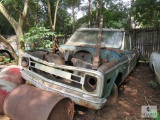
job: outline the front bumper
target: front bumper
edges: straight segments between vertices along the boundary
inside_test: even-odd
[[[63,87],[62,83],[61,85],[51,83],[50,80],[37,74],[30,71],[26,69],[22,69],[21,71],[22,77],[26,80],[30,82],[37,87],[41,88],[45,90],[53,92],[57,92],[59,94],[63,95],[63,96],[71,98],[75,103],[76,104],[89,108],[94,109],[101,109],[106,102],[106,99],[104,98],[97,98],[89,95],[83,94],[85,93],[78,92],[68,88],[64,87]]]

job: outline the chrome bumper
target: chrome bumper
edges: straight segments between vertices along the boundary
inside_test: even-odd
[[[89,95],[83,94],[85,93],[78,92],[68,88],[64,87],[63,84],[59,83],[61,84],[54,84],[48,81],[52,81],[48,79],[37,74],[30,71],[26,69],[22,69],[21,71],[22,77],[26,80],[30,82],[35,86],[43,89],[49,91],[53,92],[57,92],[59,94],[63,95],[63,96],[71,98],[75,103],[76,104],[89,108],[94,109],[101,109],[106,102],[106,99],[104,98],[97,98]]]

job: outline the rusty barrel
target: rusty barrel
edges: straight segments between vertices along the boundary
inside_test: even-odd
[[[27,85],[21,85],[12,91],[6,98],[4,104],[4,111],[7,116],[14,120],[72,120],[74,115],[74,105],[73,101],[69,98],[63,96],[53,92],[49,92],[33,86]]]
[[[9,66],[3,69],[0,73],[0,114],[4,114],[3,109],[3,107],[4,101],[7,95],[15,88],[21,84],[25,83],[24,82],[23,78],[22,77],[20,72],[20,68],[18,66],[12,65],[13,66]]]

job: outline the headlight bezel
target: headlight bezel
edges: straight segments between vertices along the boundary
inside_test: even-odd
[[[29,58],[27,57],[22,57],[21,60],[21,66],[26,68],[29,67]]]

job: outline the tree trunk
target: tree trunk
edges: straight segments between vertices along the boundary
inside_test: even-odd
[[[38,16],[38,5],[39,3],[37,1],[36,6],[36,13],[34,21],[34,26],[38,25],[37,24]]]
[[[50,24],[51,31],[54,31],[54,28],[52,27],[53,25],[52,20],[51,9],[50,2],[51,1],[47,0],[48,13],[49,20],[49,24]]]
[[[15,29],[16,29],[15,26],[17,23],[14,19],[13,17],[12,19],[12,15],[11,17],[8,12],[2,4],[0,1],[0,11],[5,17],[13,27]]]
[[[99,16],[100,16],[104,13],[102,13],[103,6],[103,2],[104,1],[100,0],[100,12]]]
[[[19,17],[20,15],[19,20],[17,23],[16,21],[8,12],[2,4],[0,1],[0,11],[5,17],[7,19],[14,29],[17,37],[16,41],[18,53],[19,56],[22,52],[22,50],[20,42],[21,42],[21,37],[23,36],[23,32],[22,28],[23,24],[28,12],[28,8],[29,0],[25,0],[24,5],[23,11],[21,13],[19,10]]]
[[[60,0],[57,0],[55,12],[54,17],[54,22],[53,27],[54,31],[53,32],[55,31],[56,22],[58,9]]]
[[[88,0],[89,2],[88,14],[89,18],[88,24],[88,28],[91,28],[92,26],[92,3],[91,2],[93,1],[89,0]]]
[[[98,8],[99,4],[98,0],[96,2],[96,27],[98,27]]]
[[[102,0],[96,0],[96,27],[99,27],[100,18],[99,20],[100,16],[102,16],[103,12],[102,14],[103,2]]]
[[[48,12],[48,14],[50,26],[52,32],[55,32],[55,29],[57,16],[58,9],[60,0],[57,0],[55,12],[54,17],[54,22],[52,22],[52,18],[51,9],[50,2],[51,1],[47,0]]]
[[[75,18],[74,5],[74,0],[72,0],[72,32],[76,31],[75,30]]]
[[[21,47],[21,39],[23,35],[23,33],[22,26],[20,25],[18,25],[16,31],[17,38],[16,41],[17,45],[18,55],[20,55],[23,51]]]

